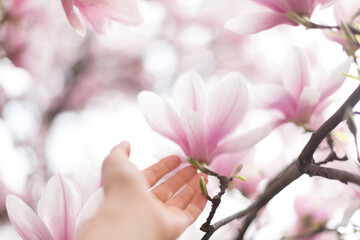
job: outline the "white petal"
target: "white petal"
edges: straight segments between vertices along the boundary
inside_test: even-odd
[[[199,161],[208,161],[207,147],[205,135],[205,131],[203,122],[199,113],[193,111],[187,108],[184,108],[183,111],[182,116],[182,120],[184,128],[186,132],[189,144],[191,154],[190,156],[198,160]]]
[[[79,192],[76,186],[72,183],[60,175],[57,174],[50,179],[47,184],[43,195],[38,203],[38,215],[43,221],[46,225],[52,234],[55,240],[72,239],[74,235],[75,227],[76,220],[80,212],[81,206],[81,201]]]
[[[306,57],[299,48],[293,47],[288,54],[285,60],[283,75],[283,83],[285,87],[291,94],[296,101],[299,99],[302,90],[305,86],[309,85],[310,79],[310,74],[308,68],[308,62]]]
[[[151,92],[143,91],[138,96],[138,100],[142,111],[147,122],[152,129],[165,137],[178,144],[184,151],[187,156],[190,152],[186,134],[182,126],[180,118],[172,107],[163,99],[157,95]]]
[[[339,88],[343,83],[346,77],[342,74],[340,73],[346,73],[349,71],[350,63],[351,65],[353,59],[349,58],[341,64],[335,68],[328,74],[324,77],[323,81],[320,84],[318,89],[321,94],[321,99],[327,98],[328,97],[338,90]]]
[[[360,208],[360,201],[358,200],[354,200],[345,210],[343,216],[342,222],[341,222],[340,226],[346,226],[349,222],[349,221],[355,212],[356,211]]]
[[[298,101],[298,105],[296,115],[296,119],[293,119],[302,122],[307,122],[310,118],[311,115],[315,109],[316,106],[319,101],[320,97],[320,93],[318,91],[313,89],[309,87],[305,87],[302,92]]]
[[[271,108],[276,109],[282,112],[287,117],[294,116],[296,111],[296,103],[289,92],[284,88],[284,86],[272,84],[258,84],[252,88],[253,94],[252,93],[254,105],[259,107],[266,108]]]
[[[262,12],[260,13],[255,13],[244,15],[231,19],[225,23],[225,27],[231,31],[240,34],[250,34],[257,33],[264,30],[269,29],[276,26],[280,24],[287,24],[296,25],[286,14],[282,14],[273,12]]]
[[[81,36],[84,36],[86,32],[86,29],[79,15],[75,12],[74,7],[74,1],[72,0],[62,0],[62,4],[66,15],[70,23],[78,34]]]
[[[235,138],[225,141],[219,145],[216,149],[212,154],[212,158],[216,157],[216,155],[219,155],[225,153],[229,153],[238,152],[243,150],[248,149],[253,146],[266,137],[272,132],[272,128],[269,126],[265,126],[263,127],[251,130]]]
[[[99,188],[96,192],[92,194],[83,207],[79,216],[78,217],[76,224],[75,238],[80,233],[84,226],[88,223],[91,218],[95,216],[95,215],[99,209],[105,198],[103,188]]]
[[[211,152],[222,138],[231,133],[238,125],[245,115],[248,107],[249,99],[248,93],[244,78],[239,73],[230,73],[225,76],[219,81],[217,85],[210,94],[208,99],[204,122],[205,122],[206,134],[208,145],[208,151]]]
[[[100,1],[94,1],[94,7],[99,9],[103,14],[116,21],[122,22],[126,24],[133,25],[138,25],[142,23],[143,19],[142,15],[140,11],[139,1],[137,0],[104,0]]]
[[[25,240],[51,240],[53,239],[49,231],[45,225],[41,220],[29,206],[25,204],[22,200],[17,197],[12,195],[8,195],[6,199],[6,206],[8,215],[10,220],[18,234]]]
[[[191,71],[181,75],[175,84],[174,89],[173,96],[174,104],[179,114],[182,112],[182,107],[186,107],[194,111],[198,112],[202,115],[204,111],[204,103],[205,99],[203,81],[199,75],[195,72]]]

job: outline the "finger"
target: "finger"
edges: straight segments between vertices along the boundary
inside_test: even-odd
[[[195,176],[193,176],[193,177],[186,187],[179,192],[174,198],[169,199],[166,203],[169,206],[174,206],[182,210],[186,208],[190,202],[199,191],[201,192],[199,185],[199,181],[200,177],[204,177],[204,178],[207,183],[207,178],[206,174],[200,173]]]
[[[102,172],[103,186],[106,193],[110,187],[118,188],[122,185],[127,185],[135,181],[134,180],[140,174],[136,167],[129,161],[130,148],[130,144],[125,141],[114,147],[110,153],[105,159],[102,168]]]
[[[170,156],[160,160],[159,162],[149,167],[142,171],[143,174],[147,180],[150,187],[154,186],[161,178],[173,170],[180,165],[181,161],[181,159],[177,156]]]
[[[188,225],[192,224],[199,216],[205,207],[206,203],[207,203],[207,199],[200,189],[199,188],[195,195],[191,201],[187,206],[184,211],[185,215],[186,214],[188,221]]]
[[[160,201],[165,202],[169,199],[182,187],[193,178],[194,175],[196,175],[196,169],[191,166],[189,166],[184,168],[171,177],[167,180],[152,190],[152,192]]]

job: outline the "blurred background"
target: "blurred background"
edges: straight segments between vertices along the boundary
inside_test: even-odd
[[[227,0],[219,1],[213,0],[141,1],[141,8],[145,21],[139,27],[130,27],[114,22],[106,35],[101,35],[88,31],[85,37],[78,36],[68,22],[60,1],[34,0],[0,0],[0,239],[20,239],[9,223],[4,205],[6,194],[15,194],[35,208],[47,181],[54,174],[61,173],[77,183],[84,202],[100,185],[100,169],[102,162],[113,146],[126,139],[132,144],[132,160],[141,170],[166,155],[177,153],[176,145],[152,132],[144,120],[137,102],[137,94],[142,90],[151,90],[170,100],[174,83],[181,74],[190,70],[197,71],[209,85],[231,71],[241,72],[246,78],[250,87],[255,84],[279,82],[285,56],[292,45],[299,47],[311,57],[311,63],[328,71],[346,59],[342,46],[325,38],[322,32],[317,30],[306,31],[303,27],[282,26],[254,35],[241,36],[224,29],[224,22],[249,10],[255,10],[260,7],[246,1]],[[279,195],[263,212],[248,235],[255,239],[280,239],[283,234],[297,228],[299,211],[294,205],[300,201],[302,206],[317,207],[329,201],[335,217],[340,216],[356,194],[352,189],[338,183],[309,178],[304,176]],[[266,184],[266,182],[297,156],[309,137],[302,129],[289,124],[275,131],[255,148],[248,165],[244,164],[243,174],[250,180],[226,195],[215,219],[219,219],[247,206]],[[273,116],[264,110],[251,109],[241,128],[255,127]],[[329,114],[344,101],[357,83],[352,79],[348,79],[335,97],[335,103]],[[208,214],[209,207],[202,216],[180,239],[200,239],[203,234],[198,229]],[[213,239],[232,239],[239,223],[235,222],[214,235]],[[333,23],[331,8],[314,13],[314,21]],[[299,200],[303,196],[311,196],[310,200]],[[349,144],[353,144],[352,136],[348,135]],[[20,1],[22,8],[13,9]],[[342,199],[330,200],[342,194]],[[216,192],[216,181],[211,191]]]

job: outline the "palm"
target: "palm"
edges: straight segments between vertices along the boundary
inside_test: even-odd
[[[199,178],[205,174],[197,174],[195,169],[190,166],[184,168],[151,190],[151,194],[149,197],[160,218],[160,222],[162,222],[164,231],[168,232],[175,236],[179,235],[186,227],[196,220],[206,204],[206,199],[200,190],[199,185]],[[180,159],[176,157],[168,157],[163,159],[158,163],[144,170],[143,173],[150,187],[152,187],[162,178],[167,174],[175,169],[180,163]]]

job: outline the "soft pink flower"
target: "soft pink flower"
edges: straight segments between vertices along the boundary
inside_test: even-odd
[[[227,137],[235,130],[246,114],[248,105],[248,92],[246,87],[244,78],[238,73],[230,73],[223,77],[210,92],[205,92],[203,81],[197,73],[189,72],[182,75],[175,84],[173,97],[174,103],[174,108],[166,101],[154,93],[146,91],[141,92],[138,97],[141,108],[150,127],[155,131],[179,145],[187,157],[192,157],[200,161],[210,164],[215,157],[221,154],[238,152],[252,146],[259,141],[269,133],[269,127],[253,130],[234,138]]]
[[[356,0],[347,0],[345,1],[337,1],[334,5],[334,15],[338,26],[341,26],[342,23],[351,25],[356,24],[360,24],[360,18],[358,12],[360,8],[360,1]],[[331,40],[337,42],[342,45],[347,52],[351,54],[355,50],[357,50],[357,47],[354,48],[353,44],[347,40],[345,35],[342,30],[327,30],[323,33]]]
[[[310,18],[315,8],[320,5],[326,7],[332,4],[336,0],[252,0],[268,9],[264,10],[266,11],[241,15],[228,21],[225,25],[225,27],[236,33],[243,34],[250,34],[259,32],[276,26],[282,24],[287,24],[295,26],[299,24],[288,16],[288,13],[295,13],[300,17],[304,16]]]
[[[310,69],[309,63],[304,53],[299,49],[294,47],[286,57],[283,69],[282,84],[262,84],[255,87],[256,100],[259,107],[271,109],[275,109],[281,112],[281,116],[278,124],[289,122],[293,122],[298,125],[314,130],[323,120],[323,113],[325,108],[329,106],[332,101],[329,98],[341,85],[346,77],[340,72],[347,72],[351,63],[351,59],[349,59],[332,70],[329,74],[319,75],[313,75],[314,69]]]
[[[99,33],[104,33],[110,22],[112,20],[124,23],[130,25],[137,25],[141,23],[143,19],[140,13],[139,7],[138,0],[62,0],[62,4],[64,8],[67,17],[70,23],[74,28],[81,36],[85,35],[86,31],[85,22],[88,27]]]
[[[65,178],[60,175],[55,175],[48,181],[43,195],[38,203],[37,214],[19,198],[13,195],[8,195],[6,202],[6,206],[9,218],[15,229],[24,240],[72,240],[78,231],[97,209],[103,197],[102,190],[96,191],[82,209],[80,196],[76,186]]]

